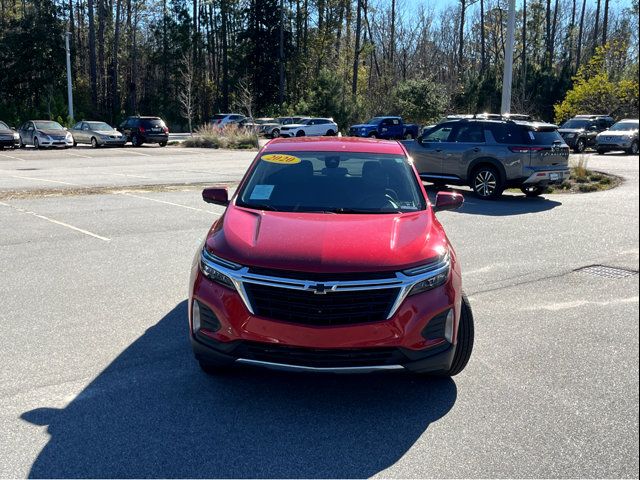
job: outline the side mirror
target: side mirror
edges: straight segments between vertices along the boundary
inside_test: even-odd
[[[223,206],[227,206],[229,204],[228,191],[227,187],[216,187],[212,188],[205,188],[202,192],[202,196],[203,200],[207,203],[211,203]]]
[[[460,194],[448,192],[438,192],[436,195],[436,201],[433,210],[437,212],[444,210],[454,210],[459,208],[463,205],[464,201],[464,197]]]

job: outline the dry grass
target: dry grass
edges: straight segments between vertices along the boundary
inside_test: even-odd
[[[253,131],[241,128],[234,124],[229,125],[219,128],[213,126],[209,124],[197,128],[193,136],[185,140],[182,144],[185,147],[236,149],[249,149],[258,148],[258,135]]]
[[[580,155],[577,160],[573,160],[570,165],[572,173],[572,178],[573,178],[580,183],[584,183],[585,182],[580,182],[580,178],[586,180],[590,173],[588,169],[588,155]]]

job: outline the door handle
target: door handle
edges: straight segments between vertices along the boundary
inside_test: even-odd
[[[439,153],[442,152],[442,149],[435,149],[435,152]]]
[[[472,151],[476,153],[480,152],[481,150],[480,148],[476,147],[477,148],[473,148]]]

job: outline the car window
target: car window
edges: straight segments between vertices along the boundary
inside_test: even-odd
[[[9,130],[10,129],[7,124],[1,121],[0,122],[0,129],[5,129]]]
[[[527,132],[528,140],[527,144],[538,145],[552,145],[560,143],[564,143],[563,139],[557,130],[549,128],[549,129],[530,130]]]
[[[447,124],[435,127],[433,130],[427,131],[423,137],[423,142],[448,142],[452,132],[453,128],[453,124]]]
[[[426,209],[426,203],[413,170],[406,157],[399,155],[341,152],[294,152],[278,153],[268,152],[255,163],[243,188],[238,194],[238,205],[252,208],[267,208],[280,211],[351,213],[382,213],[407,212]]]
[[[400,123],[399,119],[392,119],[392,124],[398,126],[396,125],[400,125]]]
[[[452,137],[455,142],[466,143],[484,143],[485,141],[484,126],[479,123],[469,123],[467,124],[460,124],[456,130],[455,134]]]
[[[229,119],[232,121],[238,121],[244,118],[243,116],[239,115],[231,115]]]
[[[80,130],[82,125],[82,122],[79,122],[72,127],[75,130]]]
[[[511,123],[486,122],[485,128],[489,130],[497,143],[504,144],[518,144],[527,143],[525,129],[518,125]]]
[[[90,129],[89,124],[85,123],[83,123],[82,126],[82,130],[87,131]]]
[[[65,129],[57,122],[53,121],[37,121],[39,122],[35,122],[35,124],[38,129],[49,130],[61,130]]]
[[[140,121],[141,125],[145,127],[146,128],[161,127],[165,127],[165,124],[163,120],[159,119],[144,119]]]
[[[610,130],[613,131],[627,131],[638,130],[639,128],[639,122],[627,121],[621,121],[612,126]]]

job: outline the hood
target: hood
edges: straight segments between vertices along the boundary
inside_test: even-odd
[[[359,124],[351,126],[351,128],[359,129],[360,128],[374,128],[378,126],[375,124]]]
[[[65,130],[49,129],[36,129],[37,131],[49,136],[58,136],[65,137],[69,132]]]
[[[299,213],[258,211],[241,208],[231,204],[223,216],[212,228],[206,242],[211,251],[223,258],[245,265],[267,268],[320,273],[363,272],[399,270],[419,265],[439,255],[448,241],[439,222],[433,220],[431,210],[400,214],[371,214],[367,215]]]
[[[584,132],[584,129],[579,129],[565,128],[562,128],[558,129],[558,132],[562,134],[563,133],[580,133]]]
[[[115,130],[96,130],[93,132],[103,135],[112,135],[121,136],[120,132],[114,129]]]
[[[634,135],[638,133],[638,130],[617,130],[613,131],[606,131],[602,132],[597,136],[600,137],[605,136],[620,137],[624,136],[625,137]]]

